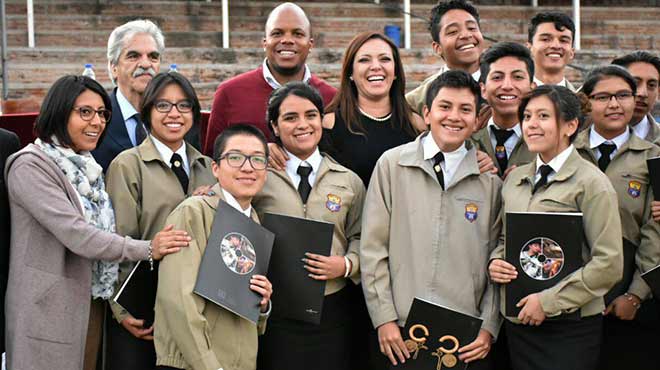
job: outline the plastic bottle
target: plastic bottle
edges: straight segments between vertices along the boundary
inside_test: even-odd
[[[93,65],[91,64],[85,64],[84,69],[82,73],[82,76],[85,76],[95,80],[95,73],[93,69]]]
[[[177,65],[178,64],[170,64],[169,71],[170,72],[178,72]]]

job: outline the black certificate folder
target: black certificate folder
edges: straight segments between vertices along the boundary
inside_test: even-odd
[[[401,334],[406,346],[411,354],[411,358],[399,366],[405,369],[425,370],[432,369],[450,369],[454,370],[465,369],[469,366],[458,359],[458,349],[474,341],[477,337],[482,324],[482,319],[452,309],[420,298],[415,298],[410,309],[405,327],[401,330]]]
[[[520,300],[530,294],[542,291],[553,286],[583,265],[581,253],[584,240],[582,213],[560,213],[506,212],[506,240],[505,249],[506,261],[515,266],[518,273],[517,278],[506,284],[506,316],[516,317],[521,309],[515,306]]]
[[[647,159],[647,164],[649,172],[652,188],[655,201],[660,201],[660,157],[655,157],[653,158]]]
[[[144,320],[143,328],[148,328],[152,326],[154,319],[154,308],[157,288],[158,270],[158,261],[154,261],[154,270],[151,270],[150,265],[147,261],[138,261],[122,285],[118,293],[113,300],[120,305],[134,317],[134,318]]]
[[[307,252],[326,256],[330,255],[333,235],[334,225],[330,223],[269,213],[265,213],[261,224],[276,235],[269,270],[269,278],[272,282],[275,293],[273,297],[273,316],[303,321],[314,324],[320,324],[324,297],[325,281],[317,281],[308,276],[309,272],[304,268],[302,260]]]
[[[200,265],[194,292],[208,300],[256,324],[260,313],[259,302],[263,297],[250,289],[250,280],[253,275],[266,275],[274,238],[273,234],[223,201],[219,201],[208,242]]]
[[[660,266],[657,266],[652,269],[640,275],[651,289],[653,295],[657,300],[660,295]]]

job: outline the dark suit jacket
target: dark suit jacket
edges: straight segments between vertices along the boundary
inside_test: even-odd
[[[7,285],[9,258],[10,228],[10,217],[6,186],[4,178],[4,172],[6,159],[12,154],[16,152],[20,149],[20,144],[18,136],[10,131],[0,129],[0,353],[5,351],[5,315],[4,310],[5,294]]]
[[[122,113],[116,96],[117,88],[115,88],[110,95],[112,107],[112,115],[110,123],[106,127],[104,137],[92,154],[95,160],[102,166],[104,173],[111,162],[120,152],[133,147],[125,125],[125,120]]]

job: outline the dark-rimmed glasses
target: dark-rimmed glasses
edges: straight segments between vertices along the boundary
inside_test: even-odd
[[[608,93],[599,93],[589,96],[589,99],[593,100],[600,103],[606,103],[610,101],[613,97],[619,102],[623,102],[628,100],[634,97],[633,93],[630,91],[623,91],[612,94]]]
[[[111,111],[106,109],[102,109],[96,110],[89,106],[82,106],[78,107],[74,107],[73,110],[77,111],[82,119],[89,122],[93,119],[97,113],[101,121],[106,122],[110,121],[111,117]]]
[[[226,159],[229,166],[236,168],[241,168],[248,159],[250,164],[254,170],[262,170],[266,169],[268,162],[268,158],[264,155],[251,155],[251,156],[236,152],[231,152],[223,155],[218,159],[220,160]]]
[[[193,107],[193,103],[188,100],[183,100],[176,103],[172,103],[166,100],[157,100],[154,105],[156,110],[161,113],[169,113],[174,105],[180,113],[187,113],[192,111]]]

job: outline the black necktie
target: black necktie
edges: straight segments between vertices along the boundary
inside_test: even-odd
[[[433,157],[434,161],[433,169],[436,174],[437,179],[439,183],[443,190],[445,189],[444,178],[443,172],[442,169],[441,164],[444,160],[444,156],[442,152],[439,152]]]
[[[499,129],[494,126],[490,126],[496,140],[495,155],[499,165],[500,169],[500,174],[502,177],[508,165],[508,158],[506,150],[504,143],[512,136],[514,132],[513,130]]]
[[[598,161],[598,165],[601,171],[605,172],[608,166],[611,161],[611,155],[616,149],[616,145],[604,142],[598,146],[599,152],[600,150],[601,155]]]
[[[147,134],[146,129],[140,119],[138,113],[137,113],[132,117],[136,120],[135,132],[136,146],[141,144],[146,137]]]
[[[182,187],[184,194],[187,194],[188,187],[189,181],[188,177],[184,169],[182,157],[178,153],[173,153],[170,161],[171,167],[173,171],[177,177]]]
[[[541,175],[541,177],[538,182],[534,185],[533,192],[534,193],[541,187],[547,184],[549,174],[554,171],[553,170],[549,165],[542,165],[539,169],[539,171]]]
[[[299,165],[297,172],[300,176],[300,181],[298,187],[298,191],[304,204],[306,204],[311,190],[311,186],[309,180],[309,176],[312,171],[312,167]]]

